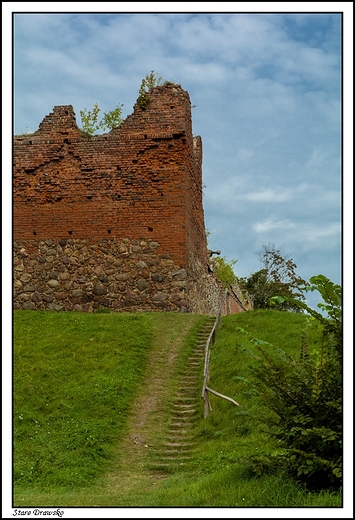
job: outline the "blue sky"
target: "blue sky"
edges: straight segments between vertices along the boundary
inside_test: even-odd
[[[272,244],[297,264],[297,274],[307,280],[320,272],[336,283],[341,283],[341,264],[342,176],[341,159],[342,23],[339,4],[332,4],[337,7],[330,13],[288,12],[241,13],[235,12],[110,13],[100,12],[27,12],[14,15],[13,71],[14,75],[13,106],[14,134],[35,131],[42,120],[56,105],[73,104],[80,127],[80,111],[97,103],[104,112],[122,103],[124,118],[132,112],[142,78],[153,69],[165,79],[178,83],[189,92],[192,104],[193,134],[202,136],[205,225],[209,233],[209,246],[228,260],[238,260],[235,269],[237,276],[245,277],[262,268],[258,255],[263,245]],[[318,294],[307,297],[312,307],[318,300]]]

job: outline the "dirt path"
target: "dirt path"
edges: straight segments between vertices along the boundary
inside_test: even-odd
[[[166,421],[166,413],[167,399],[171,398],[172,381],[177,359],[183,342],[186,335],[196,323],[196,319],[187,319],[183,329],[178,335],[175,331],[175,327],[164,326],[163,330],[154,329],[155,340],[148,364],[147,375],[140,389],[131,414],[127,431],[124,440],[120,442],[118,455],[119,463],[117,469],[108,476],[107,484],[112,490],[122,495],[137,490],[143,492],[156,485],[160,481],[169,477],[169,474],[161,470],[153,471],[148,467],[151,460],[152,452],[157,453],[161,448],[167,426]],[[167,315],[166,320],[173,319]]]

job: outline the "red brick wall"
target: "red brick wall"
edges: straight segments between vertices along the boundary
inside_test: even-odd
[[[186,266],[189,253],[196,255],[207,265],[207,257],[202,200],[202,157],[201,140],[192,136],[190,96],[177,85],[166,85],[154,89],[150,95],[152,101],[144,111],[136,104],[133,112],[119,128],[104,135],[87,137],[78,129],[72,106],[54,107],[54,112],[46,116],[34,134],[14,137],[14,240],[81,239],[87,238],[94,241],[106,238],[153,240],[160,244],[159,254],[169,254],[177,265]]]

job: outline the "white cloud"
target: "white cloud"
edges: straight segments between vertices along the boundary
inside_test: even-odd
[[[308,242],[311,248],[316,247],[322,247],[326,250],[330,244],[327,244],[326,240],[334,240],[334,239],[338,242],[340,238],[341,228],[340,222],[333,222],[323,225],[324,226],[318,225],[303,225],[300,230],[302,235],[301,240]]]
[[[264,189],[264,190],[256,192],[249,193],[245,195],[245,199],[250,201],[263,202],[284,202],[289,200],[292,198],[292,194],[291,190],[287,189],[280,190]]]
[[[271,230],[278,229],[289,229],[297,227],[296,223],[293,222],[288,219],[280,219],[277,217],[270,217],[263,221],[260,221],[252,224],[252,229],[257,233],[266,233]]]
[[[341,226],[340,222],[324,222],[323,224],[316,221],[311,222],[293,221],[276,216],[272,216],[261,221],[252,223],[251,228],[256,234],[261,235],[261,240],[274,243],[281,247],[286,247],[290,250],[294,250],[297,255],[304,254],[307,250],[309,255],[312,251],[316,249],[326,251],[332,250],[340,247]]]

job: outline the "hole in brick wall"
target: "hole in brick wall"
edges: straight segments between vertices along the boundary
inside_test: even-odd
[[[68,144],[70,144],[70,140],[69,139],[65,139],[64,138],[63,143]]]
[[[121,169],[121,167],[119,166],[117,166],[117,171],[120,171]]]
[[[160,192],[160,196],[164,196],[164,193],[162,192]]]
[[[153,228],[148,226],[148,231],[151,232],[153,231]]]
[[[170,106],[171,110],[172,109],[176,108],[174,106]]]
[[[89,200],[92,200],[92,196],[87,196],[85,197]]]
[[[133,159],[132,162],[134,164],[138,163],[138,160]]]
[[[111,229],[109,229],[107,230],[108,234],[111,234]]]
[[[144,139],[147,139],[147,134],[144,134]]]
[[[32,145],[32,141],[29,141],[29,144]]]
[[[73,232],[70,230],[68,232],[69,235],[72,235]]]
[[[35,231],[33,231],[33,235],[36,236],[37,234],[37,232]]]
[[[70,113],[66,110],[65,113],[67,115]]]

